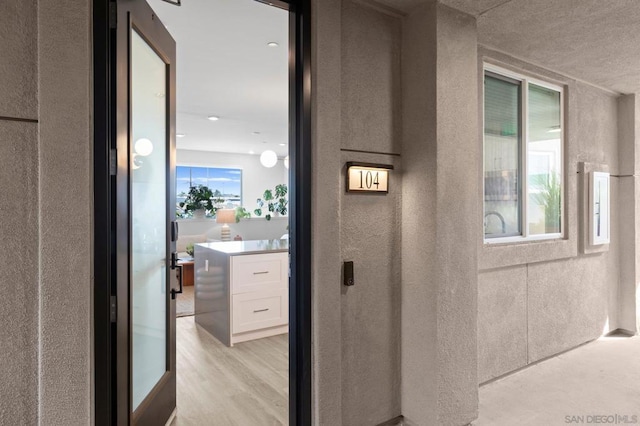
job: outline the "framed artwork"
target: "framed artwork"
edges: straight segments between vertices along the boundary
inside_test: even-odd
[[[610,243],[610,174],[606,172],[592,171],[589,176],[589,245],[596,246]]]

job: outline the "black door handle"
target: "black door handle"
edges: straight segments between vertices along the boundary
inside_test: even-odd
[[[178,240],[179,236],[179,231],[178,222],[176,221],[172,221],[171,224],[171,241],[174,242]]]
[[[176,296],[176,294],[182,294],[183,292],[183,273],[184,271],[183,266],[185,265],[180,264],[176,264],[174,269],[177,269],[179,273],[179,290],[173,289],[171,289],[171,296],[172,300],[175,300]]]

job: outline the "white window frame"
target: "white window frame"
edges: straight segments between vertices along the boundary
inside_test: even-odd
[[[496,74],[521,82],[521,121],[522,125],[521,156],[521,170],[519,170],[519,177],[522,181],[521,207],[522,235],[514,236],[486,238],[483,231],[483,240],[485,244],[496,244],[524,242],[546,240],[563,239],[565,235],[566,224],[565,209],[565,175],[564,171],[565,147],[565,132],[564,87],[541,80],[488,63],[483,63],[482,82],[487,72]],[[561,146],[560,155],[560,170],[561,190],[560,209],[561,221],[560,225],[561,233],[530,235],[528,217],[528,190],[529,186],[528,177],[528,139],[529,135],[528,104],[528,89],[530,83],[545,88],[558,92],[560,96],[560,142]],[[484,175],[485,134],[484,123],[485,105],[484,86],[483,84],[482,113],[483,138],[482,177],[483,219],[485,214],[484,186],[485,182]]]

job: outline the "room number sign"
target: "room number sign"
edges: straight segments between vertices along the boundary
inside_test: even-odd
[[[347,162],[346,166],[347,172],[347,192],[388,193],[389,189],[389,170],[393,169],[393,165]]]

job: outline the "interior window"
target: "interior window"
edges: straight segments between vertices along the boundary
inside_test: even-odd
[[[176,198],[177,216],[183,218],[189,217],[192,213],[187,211],[179,205],[186,200],[189,192],[192,188],[205,187],[212,191],[212,200],[216,207],[225,208],[234,208],[242,206],[242,169],[226,168],[202,167],[176,166]],[[213,212],[207,212],[210,216]]]

